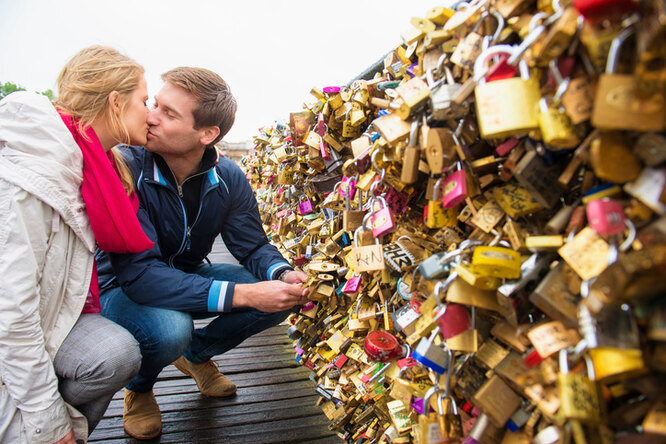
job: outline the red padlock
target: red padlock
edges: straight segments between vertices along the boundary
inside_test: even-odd
[[[599,234],[606,237],[619,235],[623,233],[625,229],[625,217],[622,205],[618,202],[608,198],[596,199],[589,202],[586,207],[586,212],[589,225]]]
[[[471,328],[472,323],[467,310],[465,306],[460,304],[450,303],[446,305],[445,313],[438,320],[444,339],[448,339],[457,335]]]
[[[364,350],[370,359],[380,362],[388,362],[403,357],[405,354],[405,350],[400,344],[395,336],[385,331],[376,330],[371,332],[366,336],[364,344]]]
[[[628,13],[638,11],[639,2],[634,0],[574,0],[573,5],[585,19],[593,23],[598,23],[604,20],[618,17]]]

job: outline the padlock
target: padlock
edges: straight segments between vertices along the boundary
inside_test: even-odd
[[[412,121],[408,145],[405,149],[402,161],[402,167],[400,179],[402,183],[409,184],[415,183],[418,178],[419,169],[418,171],[421,154],[421,150],[417,142],[419,126],[419,119]]]
[[[369,333],[364,340],[364,350],[370,359],[384,363],[396,360],[407,355],[408,346],[400,344],[396,337],[385,331],[376,330]]]
[[[299,199],[299,206],[298,204],[300,214],[303,215],[309,214],[313,211],[312,202],[305,196],[303,196]],[[303,199],[305,197],[304,201]]]
[[[343,212],[343,230],[351,232],[355,231],[358,227],[362,225],[365,214],[363,210],[363,194],[362,190],[355,187],[352,189],[351,184],[348,184],[347,188],[344,192],[345,198],[345,208]],[[351,201],[355,190],[358,194],[358,205],[356,209],[351,210]]]
[[[437,121],[442,121],[464,117],[469,111],[469,103],[465,101],[459,103],[454,100],[460,93],[463,85],[456,82],[450,69],[444,64],[445,56],[443,55],[440,59],[437,69],[439,71],[443,71],[444,75],[440,80],[436,81],[432,78],[432,72],[430,71],[426,74],[429,85],[431,89],[430,102],[430,118]]]
[[[499,80],[492,82],[483,82],[486,68],[486,61],[493,56],[503,53],[513,55],[515,50],[509,45],[495,45],[483,51],[476,60],[474,67],[474,77],[477,83],[475,90],[476,100],[476,108],[481,138],[501,138],[516,135],[521,135],[537,128],[538,104],[540,96],[538,83],[534,79],[529,77],[529,68],[524,60],[519,63],[522,78],[512,78]]]
[[[622,234],[626,228],[624,212],[622,205],[618,202],[608,198],[596,199],[587,203],[586,208],[587,220],[591,227],[599,234],[605,237],[616,236]]]
[[[636,92],[637,86],[636,77],[632,74],[619,74],[615,73],[620,50],[624,42],[636,32],[630,27],[622,30],[612,42],[606,66],[605,73],[601,74],[598,81],[591,120],[592,125],[598,128],[605,129],[648,131],[662,131],[666,124],[666,105],[663,91],[654,91],[652,95],[646,98],[639,97]]]
[[[569,79],[563,80],[559,74],[559,68],[557,68],[555,59],[549,65],[551,72],[556,70],[559,78],[557,90],[551,101],[544,96],[539,102],[540,112],[538,118],[539,126],[542,138],[545,144],[554,149],[567,149],[576,147],[580,142],[570,118],[560,107],[561,99],[565,93],[569,85]]]
[[[367,214],[364,219],[369,217],[373,235],[376,238],[381,237],[393,230],[394,226],[393,218],[390,209],[387,204],[385,199],[380,196],[375,198],[371,202],[371,206],[372,212]],[[374,209],[374,201],[379,201],[381,205],[379,210]]]
[[[474,249],[472,264],[479,270],[491,276],[508,279],[518,279],[521,275],[521,254],[508,248],[500,247],[493,247],[479,246]]]
[[[382,247],[377,238],[375,238],[375,245],[361,246],[359,244],[359,237],[362,231],[369,230],[371,229],[364,224],[357,228],[354,233],[354,245],[351,251],[351,260],[353,264],[353,269],[357,272],[383,270],[385,266],[383,258],[383,254]]]
[[[361,276],[351,276],[346,282],[343,288],[342,292],[345,294],[354,294],[358,292],[360,288],[361,280]]]
[[[597,389],[593,364],[589,356],[585,355],[583,357],[586,363],[587,375],[575,374],[569,373],[568,358],[568,353],[566,348],[559,351],[559,359],[560,371],[558,375],[558,383],[560,399],[560,405],[559,414],[562,419],[579,421],[589,423],[599,423],[601,420],[601,406]]]
[[[461,162],[457,162],[456,166],[456,170],[447,177],[443,185],[443,192],[442,203],[444,208],[453,208],[459,204],[467,198],[467,176]]]
[[[594,23],[597,23],[605,19],[609,19],[614,17],[618,17],[637,10],[639,5],[635,2],[630,0],[574,0],[573,5],[578,11],[583,16],[588,20]]]
[[[556,59],[561,56],[568,47],[578,30],[578,13],[574,7],[567,7],[563,9],[559,6],[559,1],[552,2],[559,10],[555,11],[554,16],[556,19],[542,40],[535,45],[532,51],[533,57],[540,63],[544,63]],[[553,18],[547,20],[552,22]]]
[[[403,102],[397,112],[402,120],[407,120],[416,113],[420,111],[427,103],[427,100],[430,96],[431,92],[426,83],[420,77],[415,77],[402,84],[395,89],[403,100]]]
[[[451,62],[471,72],[474,62],[484,48],[484,39],[487,46],[497,41],[504,27],[504,19],[499,13],[484,11],[479,19],[470,33],[466,34],[464,38],[460,42],[451,56]],[[496,29],[492,37],[484,37],[478,33],[480,27],[488,17],[494,17],[497,23]]]
[[[452,351],[445,348],[443,344],[439,346],[434,344],[435,337],[439,334],[440,329],[438,325],[433,330],[428,338],[421,338],[417,346],[412,352],[411,357],[421,364],[439,374],[444,374],[449,367],[452,357]]]
[[[431,128],[425,124],[422,127],[421,139],[422,145],[431,174],[436,175],[441,174],[444,167],[452,163],[455,157],[455,149],[456,143],[453,138],[453,132],[447,128]]]
[[[462,333],[471,328],[472,324],[466,307],[460,304],[448,303],[446,306],[443,316],[438,321],[440,326],[443,338],[447,340]]]
[[[435,182],[432,199],[429,200],[424,209],[424,224],[429,228],[440,228],[447,225],[447,215],[444,209],[443,204],[440,200],[440,194],[442,177]]]
[[[606,307],[592,318],[588,310],[581,306],[578,314],[581,331],[588,346],[588,351],[597,379],[605,383],[611,383],[643,374],[647,371],[639,341],[639,330],[630,308],[625,306]]]
[[[631,150],[631,146],[629,140],[626,135],[619,131],[602,131],[591,143],[589,153],[589,163],[593,170],[596,176],[603,180],[620,184],[633,181],[638,178],[642,170],[642,166],[639,159]]]

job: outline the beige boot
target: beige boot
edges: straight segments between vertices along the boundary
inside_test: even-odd
[[[220,372],[216,364],[211,360],[201,364],[192,363],[182,356],[173,363],[175,367],[185,374],[194,378],[198,388],[203,395],[213,397],[225,397],[233,395],[236,391],[236,386]]]
[[[131,436],[140,440],[146,440],[154,438],[160,435],[162,428],[160,411],[154,395],[152,391],[145,393],[137,393],[125,388],[123,422],[125,431]]]

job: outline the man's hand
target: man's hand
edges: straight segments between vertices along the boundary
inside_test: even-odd
[[[285,311],[297,305],[306,304],[308,291],[302,288],[302,283],[300,275],[286,277],[285,280],[289,279],[294,281],[290,283],[275,280],[271,281],[258,282],[253,284],[235,284],[232,307],[251,307],[266,313]],[[300,273],[302,272],[292,272],[289,274]]]
[[[305,272],[294,270],[292,270],[285,273],[282,281],[289,284],[293,284],[297,283],[302,284],[306,282],[308,276]]]
[[[73,430],[70,430],[70,432],[54,444],[76,444],[76,440],[74,439],[74,435]]]

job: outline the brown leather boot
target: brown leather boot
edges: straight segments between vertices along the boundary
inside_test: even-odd
[[[220,372],[216,364],[211,360],[201,364],[192,363],[182,356],[173,363],[175,367],[185,374],[192,377],[195,381],[201,393],[206,396],[215,397],[225,397],[233,395],[236,391],[236,386]]]
[[[160,411],[154,395],[152,391],[145,393],[137,393],[125,388],[124,403],[123,424],[126,432],[131,436],[140,440],[146,440],[154,438],[160,435],[162,428]]]

